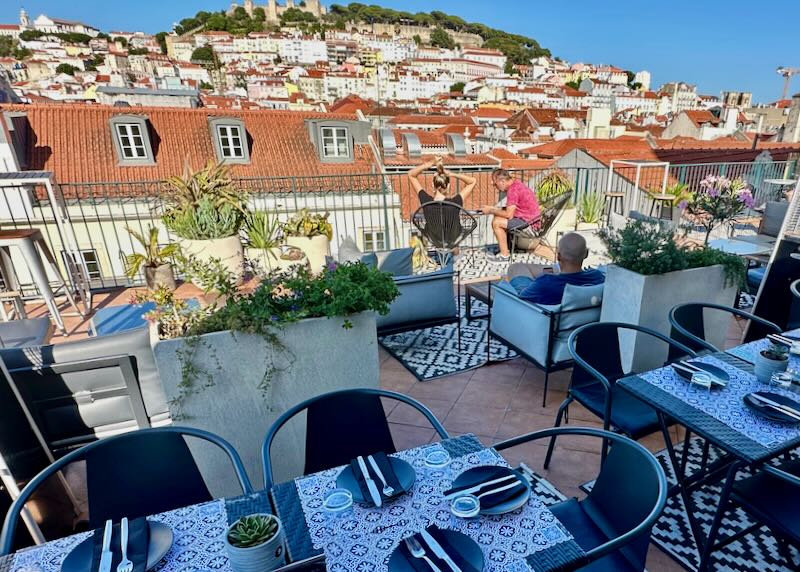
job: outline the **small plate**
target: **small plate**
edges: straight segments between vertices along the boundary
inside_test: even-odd
[[[484,566],[484,555],[479,545],[469,537],[460,532],[442,529],[439,532],[464,560],[468,562],[477,570],[483,570]],[[415,569],[407,559],[403,552],[399,550],[399,544],[390,556],[388,564],[388,572],[415,572]],[[434,556],[432,552],[425,543],[420,540],[421,543],[430,556]],[[443,567],[440,569],[449,571],[449,568]]]
[[[707,372],[712,375],[712,387],[719,388],[724,387],[730,380],[729,374],[724,370],[716,366],[697,361],[687,361],[692,365]],[[691,381],[691,375],[681,370],[673,368],[673,369],[679,376],[688,381]]]
[[[401,491],[396,491],[393,496],[386,500],[391,500],[404,493],[409,491],[416,481],[416,473],[413,467],[408,463],[400,459],[389,456],[388,459],[401,486]],[[337,478],[336,483],[337,487],[349,490],[352,493],[354,502],[373,504],[364,498],[357,481],[353,474],[352,468],[349,464],[341,472]],[[378,479],[374,479],[379,491],[384,487]]]
[[[752,393],[744,396],[743,401],[758,414],[770,420],[789,425],[799,425],[800,421],[782,413],[779,411],[759,402],[752,397]],[[800,403],[792,399],[776,393],[766,392],[755,392],[755,393],[776,403],[788,406],[796,410],[800,411]]]
[[[164,558],[171,548],[173,543],[173,532],[170,527],[159,522],[153,521],[148,521],[149,531],[149,538],[146,570],[151,570]],[[93,535],[89,537],[74,548],[66,557],[61,568],[62,572],[92,572],[92,560],[94,544]]]
[[[521,473],[510,468],[494,466],[479,466],[467,470],[460,474],[452,483],[453,488],[467,487],[475,485],[488,480],[494,480],[486,475],[490,475],[497,479],[506,475],[498,473],[498,469],[503,469],[507,474],[516,476],[522,484],[528,484],[528,482]],[[486,509],[481,509],[480,514],[487,515],[498,515],[507,513],[518,509],[524,505],[530,497],[531,492],[530,486],[526,486],[520,493],[493,507]],[[501,487],[511,483],[507,482],[491,486]],[[471,494],[478,496],[482,491]]]

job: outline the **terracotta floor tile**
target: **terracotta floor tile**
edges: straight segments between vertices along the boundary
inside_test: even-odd
[[[472,433],[488,435],[495,435],[505,415],[506,410],[503,408],[487,407],[479,405],[457,403],[451,410],[444,422],[445,427],[449,432],[460,433]]]
[[[390,429],[396,450],[402,450],[415,447],[429,443],[436,433],[432,428],[418,427],[403,424],[389,423]]]
[[[395,407],[388,419],[393,423],[411,425],[419,427],[431,427],[430,423],[421,413],[411,406],[401,403]],[[431,399],[426,399],[425,404],[439,420],[445,419],[453,405],[450,401]]]
[[[459,404],[470,404],[496,408],[507,408],[510,404],[516,392],[516,383],[500,382],[496,380],[482,379],[472,379],[466,387],[457,402]]]
[[[412,385],[406,394],[423,401],[427,398],[431,398],[449,401],[453,404],[461,396],[465,388],[469,384],[470,377],[464,376],[447,376],[449,377],[423,382],[419,381]]]

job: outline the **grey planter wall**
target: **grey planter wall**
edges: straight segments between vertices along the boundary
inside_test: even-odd
[[[173,415],[183,415],[174,423],[212,431],[230,441],[240,454],[254,486],[262,487],[261,444],[271,423],[291,406],[316,395],[340,389],[359,387],[379,387],[379,365],[375,318],[373,313],[362,313],[348,318],[353,325],[352,329],[343,329],[343,318],[313,318],[289,325],[279,335],[287,351],[277,352],[260,336],[228,332],[201,335],[192,364],[213,377],[214,383],[184,398],[177,408],[175,403],[181,381],[181,356],[188,348],[184,339],[158,341],[154,349],[159,372]],[[305,415],[284,426],[273,447],[274,472],[277,482],[300,475],[303,468],[305,436]],[[203,443],[192,443],[192,449],[208,486],[215,497],[241,494],[225,456]],[[282,370],[275,374],[267,395],[258,387],[270,362]],[[196,383],[202,385],[205,379],[199,378]]]
[[[734,285],[725,285],[724,268],[720,265],[646,276],[612,265],[608,267],[601,313],[601,321],[625,322],[647,327],[666,335],[670,333],[668,314],[672,307],[678,304],[693,302],[702,302],[733,305],[737,289]],[[641,371],[661,367],[667,358],[666,345],[648,336],[626,332],[622,335],[623,367]],[[724,343],[729,323],[728,317],[719,312],[708,313],[706,324],[707,339],[716,346],[721,347]]]

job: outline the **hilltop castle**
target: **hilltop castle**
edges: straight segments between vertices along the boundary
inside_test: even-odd
[[[279,23],[281,15],[287,10],[293,8],[310,13],[319,18],[327,13],[326,8],[321,4],[320,0],[307,0],[297,3],[293,0],[286,0],[286,5],[279,5],[276,0],[268,0],[265,6],[263,6],[266,16],[267,23]],[[243,6],[247,13],[252,16],[254,8],[256,7],[254,0],[243,0]],[[234,0],[228,13],[232,13],[240,5]]]

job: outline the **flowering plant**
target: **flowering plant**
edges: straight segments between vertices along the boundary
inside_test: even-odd
[[[682,210],[695,216],[705,230],[704,244],[707,244],[712,230],[721,224],[731,220],[745,208],[751,208],[755,206],[753,194],[747,184],[740,179],[729,179],[725,177],[709,175],[702,180],[697,190],[688,194],[678,205]]]

